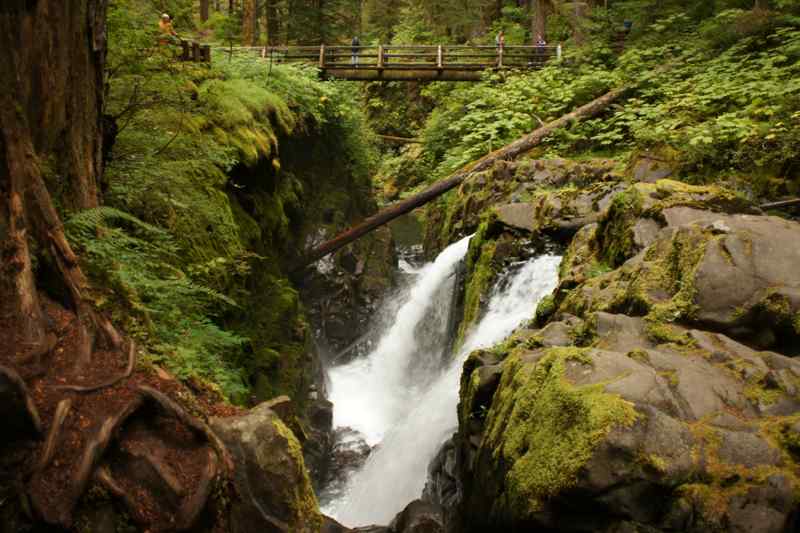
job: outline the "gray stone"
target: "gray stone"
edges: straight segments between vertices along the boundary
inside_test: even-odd
[[[262,533],[266,532],[297,533],[316,533],[321,528],[322,520],[300,450],[299,442],[277,415],[265,403],[253,408],[245,415],[225,418],[211,418],[210,424],[232,455],[236,466],[234,484],[241,499],[231,504],[231,530],[235,533]]]
[[[438,505],[419,500],[415,500],[406,506],[404,510],[396,516],[389,526],[390,533],[445,533],[443,514],[443,509]]]
[[[720,446],[718,452],[720,460],[730,464],[739,464],[751,467],[760,465],[775,466],[781,464],[781,456],[779,451],[771,446],[760,436],[752,433],[724,430],[720,429],[716,432],[720,439]]]
[[[535,210],[534,205],[530,203],[513,203],[499,206],[495,209],[500,222],[510,227],[527,231],[532,232],[535,228],[534,214]]]
[[[573,326],[563,321],[553,322],[546,325],[540,332],[543,346],[567,346],[573,344],[573,339],[572,332]]]
[[[649,183],[653,183],[661,179],[669,177],[674,173],[674,169],[666,162],[659,160],[646,157],[641,157],[634,163],[632,172],[634,181],[640,181]]]
[[[635,246],[639,249],[647,248],[656,238],[661,229],[661,225],[653,219],[647,218],[639,218],[633,226],[633,241]]]
[[[601,312],[597,312],[596,317],[596,331],[598,340],[595,346],[602,349],[618,351],[624,353],[639,349],[653,348],[654,344],[649,340],[644,330],[643,319]]]
[[[759,318],[751,315],[756,306],[772,296],[785,300],[789,313],[794,314],[800,312],[800,248],[800,224],[773,217],[742,215],[733,215],[726,218],[725,223],[731,228],[730,232],[709,243],[695,273],[694,281],[697,292],[695,301],[699,308],[697,315],[698,321],[726,330],[749,324],[754,330],[758,324],[749,321]]]

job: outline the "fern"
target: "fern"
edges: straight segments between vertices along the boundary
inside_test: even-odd
[[[107,309],[126,322],[130,333],[139,339],[155,358],[181,377],[200,377],[217,384],[229,398],[242,398],[246,391],[243,373],[235,363],[246,339],[225,331],[212,321],[210,317],[237,305],[230,297],[195,281],[174,264],[178,263],[177,246],[166,231],[116,208],[100,207],[79,212],[67,220],[65,227],[70,242],[79,249],[90,274],[103,280],[112,293],[97,297],[98,306]]]

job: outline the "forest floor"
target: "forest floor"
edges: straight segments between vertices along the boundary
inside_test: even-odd
[[[5,374],[14,373],[27,385],[26,393],[40,421],[39,435],[13,443],[0,464],[3,474],[17,478],[35,511],[49,522],[69,527],[87,490],[96,485],[123,501],[132,519],[141,524],[155,525],[157,530],[169,530],[192,525],[205,507],[212,485],[227,473],[211,455],[215,453],[225,461],[225,451],[203,428],[208,417],[223,417],[241,414],[244,410],[224,402],[220,395],[197,381],[181,382],[159,367],[138,365],[130,375],[112,385],[95,388],[91,384],[106,383],[116,376],[123,375],[129,363],[128,350],[95,352],[92,363],[80,374],[76,374],[74,357],[80,333],[77,316],[52,300],[44,304],[55,346],[45,355],[20,363],[19,355],[12,350],[0,353],[0,362]],[[0,346],[20,346],[17,332],[0,325]],[[87,391],[69,390],[75,386],[87,387]],[[216,465],[211,473],[209,464]]]

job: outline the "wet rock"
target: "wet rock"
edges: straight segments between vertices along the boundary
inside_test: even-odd
[[[241,500],[231,503],[231,531],[238,533],[262,533],[266,532],[297,533],[316,533],[321,528],[322,520],[308,474],[305,467],[299,442],[289,429],[267,405],[261,404],[242,416],[210,419],[211,427],[222,440],[233,456],[236,467],[234,483]]]
[[[344,526],[328,516],[323,516],[323,524],[320,533],[391,533],[387,527],[383,526],[372,526],[360,527],[353,529]]]
[[[320,488],[328,477],[332,453],[333,439],[332,430],[333,404],[329,401],[320,397],[309,400],[306,410],[306,416],[308,420],[307,430],[300,429],[304,436],[302,442],[304,459],[315,487]],[[293,426],[289,426],[294,430]]]
[[[335,354],[349,348],[364,336],[384,295],[394,285],[397,257],[391,230],[387,227],[381,227],[371,234],[345,248],[340,252],[316,264],[316,268],[307,270],[301,286],[301,295],[316,330],[320,332],[324,344],[328,345]],[[359,355],[354,351],[345,355]]]
[[[318,484],[321,488],[318,495],[323,503],[335,500],[343,496],[350,475],[365,463],[372,450],[361,434],[354,430],[346,428],[337,428],[332,437],[332,447],[328,455],[327,469],[323,481]]]
[[[415,500],[406,506],[404,510],[396,516],[389,526],[389,533],[445,533],[443,513],[441,506],[419,500]]]
[[[455,438],[450,438],[445,443],[431,462],[428,468],[428,479],[425,486],[422,499],[427,502],[440,505],[444,508],[450,510],[455,509],[461,502],[462,496],[460,482],[458,478]]]

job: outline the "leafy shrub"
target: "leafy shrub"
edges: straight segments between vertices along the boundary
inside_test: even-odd
[[[228,398],[241,401],[246,391],[244,376],[236,364],[244,339],[224,330],[212,321],[212,317],[228,307],[237,305],[230,298],[196,282],[176,265],[178,247],[167,232],[116,209],[103,207],[75,213],[64,225],[71,243],[78,248],[90,274],[103,281],[102,285],[109,288],[110,292],[96,296],[96,302],[101,309],[108,309],[149,352],[151,359],[162,363],[181,378],[199,377],[217,384]]]

